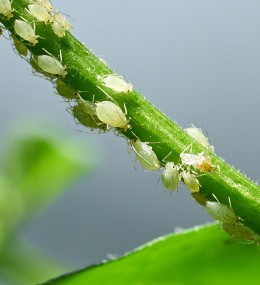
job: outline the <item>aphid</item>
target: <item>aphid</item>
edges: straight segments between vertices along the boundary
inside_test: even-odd
[[[49,0],[36,0],[36,2],[43,6],[43,8],[44,6],[46,10],[47,9],[50,13],[53,9],[53,7]]]
[[[22,43],[18,40],[17,41],[16,37],[12,35],[14,46],[19,54],[22,56],[25,56],[25,58],[28,54],[28,48]]]
[[[121,92],[126,93],[133,90],[133,86],[131,83],[127,83],[123,78],[114,74],[101,78],[105,86],[111,89],[116,92]]]
[[[207,201],[205,207],[209,215],[213,218],[224,224],[232,224],[238,222],[239,219],[238,218],[235,214],[232,208],[224,204],[222,204],[219,202]]]
[[[214,166],[212,163],[211,158],[207,156],[203,153],[195,154],[185,153],[181,153],[180,156],[181,160],[183,165],[190,166],[192,166],[204,172],[211,172],[214,170]]]
[[[140,140],[131,140],[131,142],[130,142],[132,146],[134,151],[135,151],[137,160],[139,161],[143,168],[145,168],[148,170],[158,170],[160,167],[160,163],[156,155],[151,146],[147,145],[149,144],[145,142],[141,142]]]
[[[169,190],[174,190],[178,188],[179,182],[180,179],[177,165],[176,165],[172,162],[167,162],[163,171],[162,176],[162,182],[165,188]]]
[[[36,35],[34,30],[29,23],[26,22],[22,20],[15,20],[14,25],[14,29],[16,34],[25,40],[29,42],[34,46],[38,43],[38,39],[37,41],[38,36]]]
[[[37,56],[37,63],[40,68],[45,72],[55,75],[58,75],[64,77],[67,75],[66,67],[61,64],[57,59],[52,56],[46,55],[40,55],[42,56]]]
[[[59,37],[64,37],[65,35],[65,31],[69,31],[71,30],[71,26],[67,19],[62,15],[59,13],[55,13],[52,24],[52,28],[55,34]]]
[[[53,17],[51,13],[50,15],[49,9],[48,11],[42,4],[35,2],[37,3],[31,4],[28,7],[28,9],[31,15],[33,15],[38,21],[42,21],[46,23],[51,23],[53,21]]]
[[[9,0],[0,0],[0,14],[2,14],[9,20],[12,16],[13,18],[13,10],[11,6],[11,1]]]
[[[96,103],[96,113],[99,119],[100,120],[104,123],[113,127],[116,127],[124,129],[126,131],[129,127],[127,119],[125,115],[119,106],[112,102],[108,101],[101,101],[103,102]]]
[[[195,175],[196,174],[191,173],[188,171],[182,171],[181,174],[182,177],[184,182],[187,187],[188,188],[189,188],[191,192],[199,192],[200,185],[198,180]]]
[[[67,99],[73,99],[75,98],[77,93],[73,88],[69,86],[61,80],[59,78],[56,82],[56,89],[59,95],[60,95]]]
[[[260,239],[259,235],[249,228],[244,225],[240,222],[236,222],[234,223],[228,223],[222,224],[222,226],[226,233],[228,233],[233,239],[238,240],[250,242],[254,242]]]
[[[190,136],[196,140],[206,148],[211,151],[214,152],[214,147],[209,145],[208,138],[203,134],[201,129],[197,128],[194,126],[190,127],[185,129],[185,130]]]
[[[74,116],[79,122],[80,123],[92,129],[99,129],[105,131],[107,130],[107,125],[98,119],[96,112],[96,107],[94,103],[88,101],[78,100],[78,104],[73,107],[72,110]]]

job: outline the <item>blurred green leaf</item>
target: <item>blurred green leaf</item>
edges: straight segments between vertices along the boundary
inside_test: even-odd
[[[106,285],[122,285],[127,284],[136,285],[147,284],[151,285],[156,284],[176,284],[180,285],[195,284],[199,285],[204,284],[216,285],[223,284],[259,284],[260,280],[259,272],[260,260],[260,252],[258,246],[254,244],[245,244],[229,241],[227,235],[219,229],[218,225],[208,225],[199,227],[183,232],[160,238],[143,246],[132,253],[113,261],[97,266],[93,266],[77,272],[62,276],[56,279],[50,281],[44,284],[61,285],[84,285],[88,284],[95,285],[99,284]]]
[[[69,187],[70,183],[84,173],[85,174],[92,168],[93,162],[92,154],[86,151],[86,145],[84,146],[77,141],[66,136],[57,129],[50,125],[39,125],[38,123],[37,128],[33,128],[26,132],[19,132],[19,134],[14,135],[11,141],[2,161],[2,172],[8,184],[9,192],[11,191],[22,200],[22,205],[24,214],[28,215],[34,210],[38,210],[49,204],[56,196]]]

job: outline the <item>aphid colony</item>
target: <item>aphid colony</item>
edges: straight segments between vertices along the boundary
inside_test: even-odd
[[[204,206],[205,209],[211,217],[218,221],[225,232],[235,240],[250,242],[256,242],[260,240],[260,236],[252,230],[244,225],[241,221],[240,217],[237,216],[232,208],[231,203],[229,198],[229,206],[226,205],[219,202],[215,196],[213,195],[216,201],[208,201],[199,193],[195,193],[193,196],[197,202]]]
[[[39,72],[53,81],[56,87],[56,90],[65,100],[76,103],[70,107],[70,111],[79,123],[93,130],[104,132],[111,130],[120,130],[124,132],[131,131],[130,118],[127,118],[127,110],[125,105],[120,106],[104,91],[108,98],[108,100],[97,102],[84,101],[80,95],[81,92],[74,89],[63,81],[67,74],[66,66],[62,62],[62,54],[58,59],[46,51],[41,55],[32,55],[28,60],[37,72]],[[194,195],[199,194],[200,186],[198,176],[214,173],[216,166],[212,164],[211,158],[203,152],[199,153],[193,153],[191,145],[189,151],[184,150],[180,155],[178,164],[171,161],[160,162],[150,143],[141,141],[137,136],[136,139],[132,139],[129,143],[136,155],[136,160],[138,160],[143,169],[150,171],[161,171],[161,178],[163,186],[167,189],[171,191],[178,189],[181,180]],[[205,201],[203,205],[208,213],[215,219],[219,221],[222,227],[229,235],[235,239],[249,241],[254,241],[259,240],[259,236],[250,229],[243,225],[240,218],[236,216],[232,208],[218,202],[209,201]],[[34,17],[35,22],[39,21],[51,26],[54,33],[60,38],[66,36],[66,31],[70,31],[71,26],[64,16],[54,11],[51,3],[47,0],[28,0],[29,4],[26,11]],[[40,37],[35,33],[35,24],[27,22],[24,18],[14,20],[14,31],[16,35],[12,35],[13,43],[18,53],[22,56],[27,57],[28,53],[28,49],[25,44],[36,45]],[[133,85],[125,81],[122,77],[115,74],[111,74],[103,76],[98,76],[99,88],[103,91],[101,86],[105,89],[115,93],[121,93],[125,95],[133,90]],[[214,152],[214,147],[209,144],[208,139],[199,128],[192,126],[185,130],[191,137],[202,145],[209,151]],[[0,13],[8,19],[13,18],[13,11],[10,0],[0,0]]]
[[[44,22],[47,26],[47,24],[51,25],[53,32],[60,38],[64,37],[67,31],[71,31],[71,25],[64,16],[54,10],[52,4],[47,0],[30,0],[27,8],[26,9],[29,14],[35,19],[32,23],[27,22],[24,18],[16,19],[14,23],[14,29],[15,33],[19,36],[21,40],[23,40],[29,44],[35,46],[38,42],[39,35],[36,34],[35,29],[35,22]],[[0,0],[0,14],[4,15],[8,19],[12,18],[14,10],[12,8],[10,0]]]

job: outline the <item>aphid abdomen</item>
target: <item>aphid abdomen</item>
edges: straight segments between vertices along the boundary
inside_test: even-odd
[[[8,20],[12,17],[13,17],[13,10],[11,6],[11,1],[9,0],[0,0],[0,13],[4,15]]]
[[[110,74],[102,79],[105,86],[111,89],[116,92],[121,93],[125,93],[129,92],[133,90],[133,86],[131,83],[127,83],[123,78],[119,76],[114,74]]]
[[[119,106],[109,101],[101,101],[103,102],[96,103],[96,113],[99,120],[108,125],[126,130],[128,129],[128,122],[125,115]]]
[[[16,34],[25,40],[29,42],[33,45],[36,45],[38,42],[37,38],[39,37],[35,34],[35,32],[33,28],[32,28],[30,24],[22,20],[15,20],[14,25],[14,29]]]
[[[229,224],[235,223],[239,220],[238,219],[234,212],[232,208],[224,204],[218,203],[220,202],[207,201],[205,207],[210,216],[222,223]]]
[[[62,65],[58,60],[51,56],[45,55],[40,55],[42,56],[37,56],[37,62],[39,67],[44,71],[51,74],[58,75],[65,77],[67,73],[66,68],[67,67],[62,66]]]
[[[156,170],[160,169],[160,163],[154,151],[153,151],[151,146],[150,146],[146,143],[139,140],[132,140],[131,143],[132,146],[134,151],[135,151],[137,160],[139,161],[143,168],[145,168],[148,170]]]
[[[199,192],[200,185],[198,180],[195,175],[187,171],[182,171],[181,175],[183,179],[184,183],[191,192]]]
[[[29,12],[39,21],[42,21],[46,23],[51,23],[53,21],[53,17],[50,13],[43,5],[36,2],[37,3],[31,4],[28,7]]]
[[[169,190],[174,190],[178,188],[179,184],[180,177],[179,176],[178,167],[173,164],[175,163],[171,162],[167,162],[163,171],[162,176],[162,182],[165,188]]]
[[[99,129],[105,131],[107,130],[107,125],[99,120],[99,119],[96,114],[96,109],[95,104],[87,101],[78,101],[78,105],[75,105],[72,110],[74,117],[82,124],[91,129]]]

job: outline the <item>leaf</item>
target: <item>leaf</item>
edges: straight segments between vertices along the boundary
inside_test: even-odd
[[[150,284],[179,284],[177,285],[196,284],[259,284],[260,280],[259,272],[260,258],[260,254],[259,250],[255,244],[245,244],[229,241],[225,233],[219,230],[218,225],[214,224],[194,228],[190,230],[160,238],[147,244],[133,252],[116,260],[105,263],[98,266],[93,266],[71,274],[65,275],[44,284],[53,285],[85,285],[89,284],[94,285],[100,284],[105,285],[129,284],[133,285]]]
[[[92,155],[86,151],[86,148],[76,140],[71,139],[52,125],[48,124],[37,123],[37,128],[33,127],[28,127],[28,122],[27,125],[19,128],[28,130],[16,132],[9,143],[9,147],[5,152],[4,158],[2,160],[2,171],[4,179],[0,179],[5,182],[6,187],[1,192],[6,194],[6,204],[8,204],[8,195],[12,201],[9,205],[16,203],[17,212],[19,217],[25,217],[31,214],[35,210],[41,209],[48,204],[63,191],[69,187],[71,182],[84,173],[85,174],[92,168],[93,162]],[[15,210],[12,209],[13,215]]]

